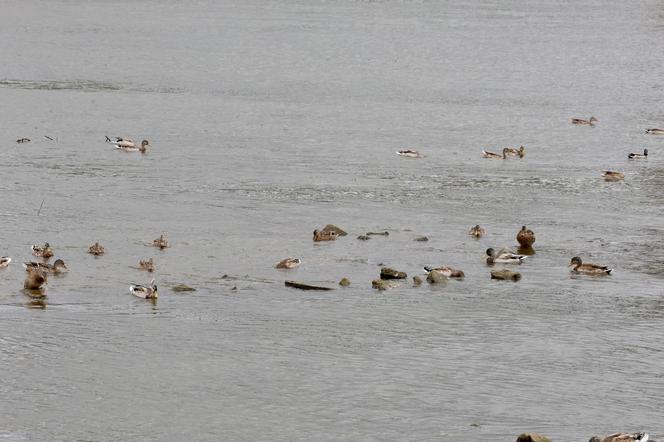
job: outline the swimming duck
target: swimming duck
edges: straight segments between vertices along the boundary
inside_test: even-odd
[[[433,271],[441,274],[449,278],[464,278],[465,275],[463,271],[446,266],[443,266],[434,268],[429,266],[424,266],[424,270],[428,272],[432,272]]]
[[[55,254],[47,241],[43,246],[32,245],[32,254],[38,257],[49,258],[51,257]]]
[[[602,174],[603,178],[604,176],[605,181],[620,181],[624,179],[624,173],[613,171],[604,171]]]
[[[528,248],[532,246],[536,239],[533,231],[525,227],[527,226],[522,226],[521,230],[517,234],[516,238],[521,247]]]
[[[3,256],[5,257],[0,257],[0,268],[6,268],[12,260],[10,257]]]
[[[649,439],[649,435],[644,432],[639,432],[631,434],[623,433],[615,433],[601,438],[597,436],[593,436],[588,442],[647,442]]]
[[[38,270],[45,272],[57,274],[60,273],[68,272],[69,270],[62,259],[57,259],[53,264],[41,263],[32,261],[28,262],[24,262],[23,265],[27,271],[31,271]]]
[[[519,149],[513,148],[505,148],[504,152],[506,156],[509,156],[523,158],[525,155],[525,147],[521,145]]]
[[[663,135],[664,135],[664,129],[656,128],[649,128],[651,129],[646,129],[646,133],[648,134]]]
[[[94,243],[96,244],[91,245],[88,250],[88,253],[98,256],[102,255],[106,252],[103,246],[97,242]]]
[[[406,149],[404,150],[400,150],[396,152],[399,155],[411,158],[421,158],[422,156],[418,151],[411,149]]]
[[[479,238],[485,235],[485,230],[478,225],[476,225],[470,229],[469,234],[470,235],[476,238]]]
[[[580,257],[576,256],[571,259],[569,266],[575,266],[571,271],[574,273],[582,273],[592,275],[607,275],[611,273],[613,269],[610,269],[606,266],[602,266],[588,263],[584,264]]]
[[[25,138],[20,138],[15,141],[20,144],[22,143],[26,143],[32,141],[28,138],[27,138],[23,137]]]
[[[138,297],[146,299],[157,299],[158,295],[157,286],[153,278],[149,286],[135,285],[131,285],[130,288],[131,293]]]
[[[291,269],[296,267],[300,265],[302,261],[298,258],[286,258],[278,262],[275,266],[275,268],[280,269]]]
[[[149,272],[153,272],[154,270],[154,263],[152,258],[148,259],[150,260],[139,260],[139,266],[138,264],[139,269],[148,271]]]
[[[488,256],[487,261],[486,259],[487,264],[492,265],[495,263],[520,264],[528,257],[526,256],[517,254],[508,249],[503,248],[497,253],[493,248],[489,248],[485,251]]]
[[[24,284],[25,289],[33,290],[37,290],[42,288],[47,282],[47,274],[42,271],[38,269],[28,269],[28,270]]]
[[[581,125],[587,125],[594,126],[594,122],[598,122],[600,120],[598,120],[593,116],[592,116],[587,120],[576,118],[572,118],[571,120],[572,124]]]
[[[336,232],[332,231],[328,231],[314,230],[313,235],[313,241],[315,242],[326,241],[331,241],[336,240],[337,236]]]
[[[161,234],[159,238],[153,240],[153,246],[157,247],[163,250],[164,248],[168,248],[169,244],[167,240],[164,235],[165,234]]]
[[[628,156],[629,159],[647,159],[648,155],[648,149],[644,149],[643,152],[643,154],[635,153],[629,153]]]
[[[484,158],[499,159],[506,159],[507,157],[507,152],[508,148],[504,148],[502,153],[504,154],[500,155],[496,153],[484,150],[482,150],[482,154]]]
[[[137,152],[146,153],[147,149],[151,147],[148,140],[143,140],[140,146],[136,145],[133,141],[128,140],[124,140],[120,143],[115,143],[117,149],[119,149],[125,152]]]

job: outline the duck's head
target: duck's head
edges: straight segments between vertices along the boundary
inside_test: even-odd
[[[47,241],[44,245],[44,248],[50,248],[50,245]]]
[[[495,255],[495,250],[493,248],[489,248],[486,250],[486,254],[490,257],[496,256]]]
[[[519,157],[522,158],[525,156],[525,148],[522,144],[519,149]]]
[[[597,122],[599,121],[596,117],[592,116],[591,116],[589,120],[589,122]]]
[[[580,265],[582,264],[582,261],[580,257],[576,256],[571,259],[569,266]]]
[[[53,267],[53,268],[61,270],[69,270],[62,259],[58,259],[54,262]]]
[[[142,141],[141,146],[144,147],[149,146],[149,141],[145,139],[143,140]]]
[[[648,156],[648,149],[644,149],[643,154],[644,156]]]

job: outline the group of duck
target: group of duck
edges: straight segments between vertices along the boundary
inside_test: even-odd
[[[522,144],[519,148],[508,147],[502,148],[502,154],[486,150],[482,150],[482,157],[492,159],[524,158],[525,154],[525,148]],[[607,181],[619,181],[624,180],[624,173],[615,171],[602,171],[602,177]],[[592,116],[588,119],[576,118],[571,118],[571,123],[575,125],[585,125],[593,127],[599,121],[596,117]],[[416,150],[412,149],[404,149],[396,152],[398,155],[410,158],[423,158],[422,154]],[[628,159],[647,159],[648,155],[648,149],[644,149],[642,153],[629,153],[627,156]],[[655,135],[664,135],[664,129],[658,128],[648,128],[644,133]]]
[[[55,255],[54,250],[47,241],[43,246],[36,245],[32,245],[31,251],[33,256],[42,258],[42,262],[34,261],[28,261],[23,263],[26,273],[23,287],[28,295],[39,298],[45,296],[45,285],[48,283],[48,274],[61,274],[70,271],[63,259],[56,259],[51,265],[47,262]],[[159,295],[154,278],[149,285],[132,284],[129,289],[131,293],[138,297],[146,299],[157,299]],[[155,268],[153,257],[147,260],[139,260],[137,268],[149,272],[153,272]],[[96,242],[88,247],[88,253],[95,256],[100,256],[105,254],[105,248],[100,243]],[[162,250],[171,246],[163,233],[159,238],[153,240],[152,245]],[[0,268],[7,268],[12,261],[9,256],[0,257]]]

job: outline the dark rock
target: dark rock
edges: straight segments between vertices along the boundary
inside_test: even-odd
[[[413,284],[414,286],[418,286],[422,284],[423,281],[421,277],[419,276],[414,276],[413,279]]]
[[[324,291],[335,290],[332,288],[312,285],[295,281],[287,281],[289,280],[285,281],[285,286],[286,286],[303,290],[317,290]]]
[[[428,237],[424,236],[419,236],[415,238],[414,237],[414,241],[425,242],[429,240]]]
[[[525,433],[521,434],[517,437],[516,442],[553,442],[552,440],[546,437],[536,433]]]
[[[388,267],[382,267],[380,273],[380,278],[384,280],[393,279],[403,279],[407,278],[407,274],[404,272],[399,271],[392,269]]]
[[[370,237],[366,235],[360,235],[356,238],[359,240],[366,241],[370,239]]]
[[[349,279],[347,278],[342,278],[339,283],[340,286],[346,287],[350,285],[351,283]]]
[[[178,292],[185,292],[196,291],[196,289],[185,284],[178,284],[172,287],[172,289],[173,291]]]

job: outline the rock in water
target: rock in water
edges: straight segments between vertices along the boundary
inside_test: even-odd
[[[413,284],[414,286],[418,286],[422,284],[423,281],[421,277],[419,276],[414,276],[413,279]]]
[[[337,236],[346,236],[348,232],[346,232],[340,228],[332,224],[328,224],[321,230],[324,232],[332,232],[336,233]]]
[[[346,287],[350,285],[351,283],[349,279],[347,278],[342,278],[339,283],[340,286]]]
[[[546,437],[536,433],[523,433],[517,437],[516,442],[553,442],[552,440]]]
[[[185,284],[178,284],[172,287],[172,289],[173,291],[178,292],[185,292],[196,291],[196,289]]]
[[[316,286],[308,284],[295,281],[287,281],[289,280],[285,281],[285,286],[286,286],[303,290],[317,290],[324,291],[335,290],[332,288],[320,286]]]
[[[508,270],[497,270],[491,271],[491,279],[506,280],[518,281],[521,279],[521,275],[519,272],[515,272]]]
[[[423,242],[427,242],[429,240],[428,237],[424,236],[416,236],[418,237],[414,238],[414,241]]]
[[[393,279],[405,279],[408,275],[404,272],[399,271],[386,267],[382,267],[380,273],[380,278],[384,280]]]
[[[433,270],[428,273],[427,280],[430,284],[434,284],[443,282],[447,281],[448,278],[440,272]]]
[[[381,290],[385,290],[396,287],[399,284],[394,281],[390,281],[381,279],[377,279],[372,281],[372,286],[374,289]]]
[[[360,235],[356,238],[359,240],[366,241],[370,239],[370,237],[366,235]]]

